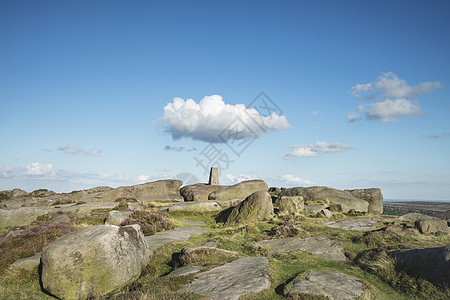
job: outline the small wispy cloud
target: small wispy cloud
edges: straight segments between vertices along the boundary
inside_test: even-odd
[[[225,175],[225,176],[228,181],[229,182],[235,184],[233,183],[238,183],[243,181],[257,179],[253,176],[245,174],[241,174],[237,176],[236,176],[229,174]]]
[[[295,176],[291,174],[285,174],[280,177],[281,181],[283,181],[288,185],[296,184],[305,185],[310,185],[314,184],[312,181]]]
[[[163,149],[163,150],[168,151],[185,152],[197,151],[196,150],[196,148],[187,148],[180,146],[174,146],[166,145]]]
[[[349,145],[337,142],[333,143],[329,143],[325,141],[319,141],[314,144],[305,146],[306,145],[297,145],[291,146],[294,150],[288,153],[282,157],[283,159],[290,160],[294,159],[298,157],[314,157],[321,153],[335,153],[342,152],[347,149],[354,149],[354,147]]]
[[[349,113],[347,116],[347,122],[349,123],[353,123],[359,121],[361,118],[359,114],[353,113]]]
[[[450,132],[443,132],[440,134],[423,134],[422,137],[432,139],[439,139],[447,137],[450,137]]]
[[[80,154],[91,156],[100,156],[102,150],[97,149],[93,148],[89,150],[86,150],[82,149],[79,145],[73,146],[69,144],[65,144],[58,147],[58,150],[64,152],[65,154],[69,154],[73,155]]]

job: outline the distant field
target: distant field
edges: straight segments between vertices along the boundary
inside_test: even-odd
[[[413,212],[421,213],[447,219],[450,219],[450,202],[430,201],[399,201],[397,202],[393,201],[383,202],[384,213],[382,214],[389,215],[402,215]]]

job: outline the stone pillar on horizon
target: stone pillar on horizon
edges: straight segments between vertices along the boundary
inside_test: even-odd
[[[211,185],[219,185],[219,178],[218,171],[217,167],[211,167],[210,172],[209,180],[208,184]]]

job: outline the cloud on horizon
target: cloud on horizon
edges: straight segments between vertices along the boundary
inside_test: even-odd
[[[163,149],[164,151],[168,151],[183,152],[187,152],[196,151],[196,148],[187,148],[183,147],[166,145]]]
[[[205,96],[198,104],[192,99],[173,98],[173,102],[167,104],[164,108],[163,121],[167,124],[166,132],[170,133],[174,140],[178,140],[182,138],[190,138],[207,142],[224,143],[231,139],[237,139],[255,138],[273,131],[278,131],[289,127],[290,126],[285,116],[281,116],[275,113],[268,116],[261,115],[256,109],[248,108],[242,104],[231,105],[225,103],[220,95]]]
[[[413,86],[408,85],[405,80],[401,79],[393,72],[382,73],[374,82],[363,84],[357,84],[351,88],[350,93],[357,98],[364,98],[370,100],[378,100],[374,103],[359,105],[358,111],[364,114],[366,119],[384,122],[396,122],[400,116],[410,116],[423,114],[417,101],[412,101],[411,98],[421,97],[424,93],[432,91],[443,86],[438,82],[423,82]],[[362,119],[360,115],[355,113],[349,113],[347,117],[347,122],[355,122]]]
[[[59,152],[60,151],[62,151],[66,154],[76,155],[77,154],[83,154],[89,156],[100,156],[100,154],[102,151],[103,150],[96,149],[94,148],[88,151],[80,148],[80,146],[76,145],[77,146],[72,146],[69,144],[65,144],[58,147]]]
[[[295,149],[282,157],[282,158],[286,160],[290,160],[294,159],[298,157],[314,157],[322,153],[335,153],[342,152],[347,149],[354,149],[354,147],[349,145],[337,142],[331,144],[325,141],[317,141],[316,143],[308,146],[302,145],[296,145],[289,147]]]

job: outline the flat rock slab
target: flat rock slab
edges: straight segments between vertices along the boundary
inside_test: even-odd
[[[346,275],[346,274],[334,271],[312,271],[307,273],[303,279],[294,281],[292,289],[288,294],[289,296],[293,296],[297,294],[305,294],[319,296],[325,296],[329,299],[354,299],[360,297],[364,292],[364,285],[360,280],[352,276]]]
[[[189,202],[180,203],[176,205],[172,206],[167,209],[169,212],[184,211],[206,212],[209,211],[219,211],[223,209],[215,202],[213,201],[194,201],[196,202],[188,203]]]
[[[197,273],[201,271],[207,267],[197,266],[184,266],[179,268],[178,268],[173,271],[166,276],[169,276],[174,275],[183,276],[192,274]]]
[[[154,235],[145,237],[147,243],[150,248],[150,252],[152,253],[158,249],[162,247],[168,243],[176,241],[184,241],[189,239],[192,234],[201,234],[207,231],[199,227],[181,227],[174,230],[171,230],[159,232]]]
[[[270,280],[267,274],[266,268],[269,264],[268,259],[264,257],[244,257],[218,267],[198,275],[196,280],[182,288],[179,292],[191,292],[210,297],[211,300],[237,300],[240,296],[251,293],[258,293],[270,287]]]
[[[336,228],[338,228],[348,230],[358,230],[362,231],[375,230],[376,228],[374,225],[379,221],[382,219],[378,218],[355,218],[353,219],[348,219],[329,222],[324,223],[329,227]]]
[[[342,247],[341,243],[337,241],[331,240],[325,237],[311,237],[302,239],[297,237],[290,237],[292,238],[287,238],[267,240],[261,241],[256,244],[268,247],[270,248],[269,255],[275,255],[289,252],[299,250],[304,251],[311,254],[316,257],[338,261],[343,261],[347,260]]]

